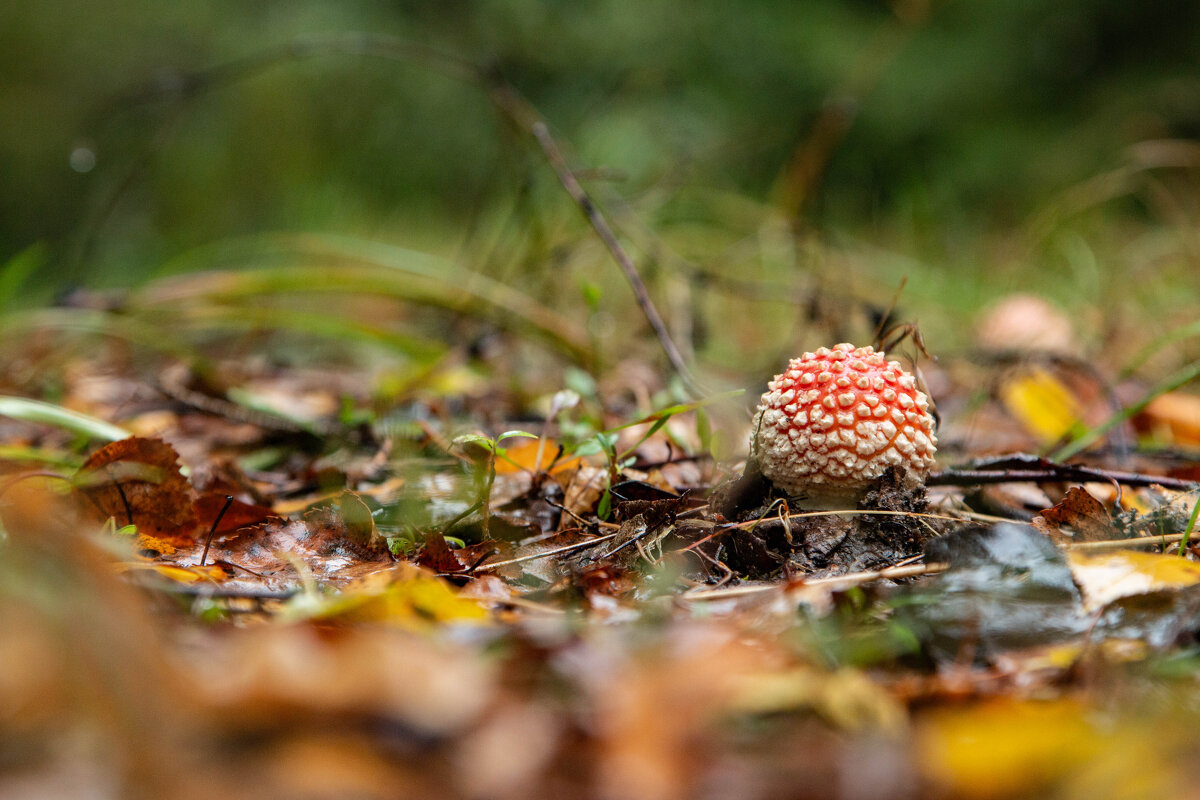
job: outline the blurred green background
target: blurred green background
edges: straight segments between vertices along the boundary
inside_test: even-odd
[[[625,285],[529,139],[499,116],[484,87],[454,76],[434,57],[398,62],[336,52],[280,61],[201,91],[189,91],[188,76],[287,44],[299,36],[359,31],[404,38],[472,61],[516,87],[543,114],[626,239],[669,319],[693,322],[688,336],[715,366],[744,367],[745,352],[775,338],[807,342],[806,326],[851,297],[884,308],[906,276],[902,308],[939,345],[960,344],[974,314],[999,293],[1020,289],[1042,293],[1067,307],[1100,346],[1131,326],[1151,335],[1194,318],[1200,294],[1200,4],[1175,0],[982,0],[958,3],[834,1],[728,3],[717,0],[420,3],[330,2],[18,2],[7,6],[0,30],[0,252],[6,303],[47,302],[71,287],[125,287],[182,268],[175,257],[204,245],[262,231],[307,231],[354,236],[445,256],[562,307],[618,318],[638,314]],[[872,326],[866,319],[836,332],[861,335]]]

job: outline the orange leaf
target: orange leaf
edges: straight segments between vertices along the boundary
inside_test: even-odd
[[[559,444],[552,439],[545,439],[542,448],[540,463],[538,458],[539,440],[523,438],[505,446],[506,458],[497,458],[495,465],[497,474],[512,474],[522,471],[535,472],[549,470],[552,475],[577,468],[580,463],[579,457],[559,459],[555,464],[555,459],[558,454]]]

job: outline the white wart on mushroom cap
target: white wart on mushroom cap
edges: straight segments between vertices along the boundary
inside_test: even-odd
[[[769,383],[767,392],[761,398],[751,444],[751,457],[756,460],[763,475],[781,490],[820,505],[842,503],[855,499],[890,467],[899,467],[906,486],[914,487],[923,482],[934,461],[936,438],[927,396],[916,388],[916,380],[895,361],[887,361],[884,353],[845,343],[811,352],[791,361],[786,370]]]

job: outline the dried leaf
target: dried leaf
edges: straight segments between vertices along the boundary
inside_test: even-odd
[[[184,547],[192,544],[197,525],[194,507],[195,493],[181,473],[176,450],[170,444],[158,439],[130,437],[109,444],[94,453],[73,477],[86,512],[102,521],[112,518],[120,525],[135,524],[140,533]]]
[[[1072,487],[1062,499],[1052,507],[1044,510],[1031,522],[1037,529],[1057,542],[1085,542],[1109,540],[1117,537],[1117,533],[1107,510],[1102,503],[1081,487]],[[1074,530],[1074,536],[1063,532],[1060,526],[1068,526]]]

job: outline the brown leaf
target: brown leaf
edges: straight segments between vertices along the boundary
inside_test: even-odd
[[[344,492],[339,498],[337,507],[319,507],[304,514],[304,523],[312,534],[326,541],[327,549],[345,549],[364,559],[370,560],[389,555],[386,539],[378,534],[369,510],[361,498],[351,492]]]
[[[222,515],[228,495],[220,493],[206,493],[197,500],[194,507],[199,529],[206,532],[212,529],[214,522],[217,522],[216,533],[226,533],[263,522],[274,515],[272,509],[260,505],[248,503],[234,499]]]
[[[343,530],[327,507],[307,516],[303,521],[274,519],[255,527],[246,527],[213,543],[209,556],[209,561],[225,563],[236,569],[239,583],[276,589],[296,583],[298,565],[315,579],[339,584],[390,566],[393,561],[387,551],[375,554],[362,552],[362,548],[345,537]],[[200,548],[196,546],[170,560],[188,566],[194,565],[200,557]]]
[[[83,501],[84,512],[101,521],[111,518],[119,525],[135,524],[141,534],[184,546],[191,544],[197,527],[194,506],[195,492],[181,473],[176,450],[169,444],[159,439],[132,437],[109,444],[94,453],[77,472],[73,481]]]
[[[1117,534],[1107,511],[1103,504],[1081,487],[1071,487],[1063,499],[1050,508],[1042,511],[1040,517],[1035,517],[1032,522],[1037,529],[1057,542],[1078,542],[1099,541],[1116,538]],[[1074,535],[1062,531],[1060,526],[1068,526],[1074,530]]]
[[[416,560],[418,564],[441,574],[461,572],[473,565],[466,562],[460,555],[462,550],[452,550],[448,545],[443,534],[436,532],[428,532],[426,536],[424,545]],[[475,561],[481,556],[476,555]]]

